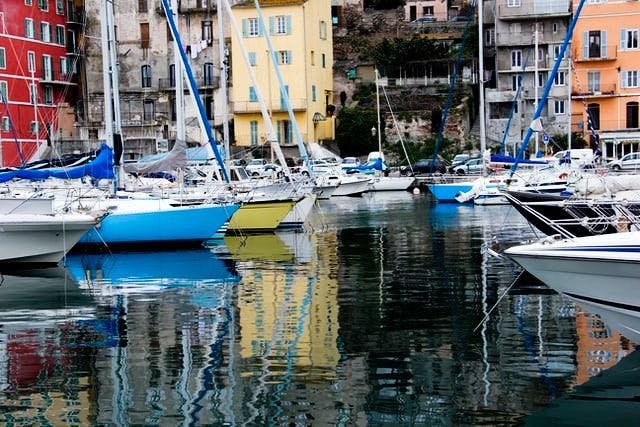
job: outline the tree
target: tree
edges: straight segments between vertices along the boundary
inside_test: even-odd
[[[356,107],[352,108],[344,107],[337,116],[336,140],[342,156],[360,156],[377,150],[377,136],[372,134],[371,128],[376,128],[377,120],[377,113],[373,110],[369,110]]]

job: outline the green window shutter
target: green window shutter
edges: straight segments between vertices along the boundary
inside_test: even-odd
[[[248,20],[246,19],[242,19],[242,31],[243,37],[247,37],[248,35]]]
[[[316,86],[314,85],[312,85],[311,90],[312,97],[312,101],[315,102],[316,100]]]
[[[251,66],[256,66],[257,62],[256,52],[248,52],[249,61]]]
[[[5,50],[3,47],[1,50],[0,48],[0,68],[4,68],[6,67]]]
[[[275,33],[275,17],[271,16],[269,18],[269,35],[274,35]]]
[[[292,27],[291,16],[289,15],[285,17],[286,27],[286,32],[287,34],[291,34],[292,32]]]
[[[607,58],[607,31],[602,29],[601,34],[601,58]]]
[[[626,71],[621,71],[620,74],[621,82],[620,87],[622,88],[626,88]]]
[[[249,98],[250,102],[256,102],[257,100],[257,95],[254,87],[252,86],[250,87],[249,88]]]
[[[277,120],[279,121],[276,121],[277,136],[277,140],[279,144],[282,144],[281,135],[281,121]]]
[[[620,50],[625,50],[626,48],[626,41],[627,29],[624,28],[620,30]]]
[[[264,26],[265,24],[263,20],[258,19],[258,35],[263,37],[265,29]]]
[[[287,63],[291,64],[293,63],[292,56],[292,51],[287,51],[288,53],[289,62]]]
[[[26,18],[24,22],[25,37],[28,38],[29,36],[29,22]]]
[[[589,56],[589,35],[588,31],[584,31],[583,34],[582,38],[583,54],[583,58],[588,58]]]
[[[44,56],[42,56],[42,78],[45,79],[46,79],[47,75],[46,77],[46,57]]]

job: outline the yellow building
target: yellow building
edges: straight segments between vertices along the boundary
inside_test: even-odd
[[[599,140],[601,150],[607,159],[619,158],[626,153],[640,151],[640,114],[639,109],[640,91],[640,5],[636,2],[591,0],[587,0],[583,8],[575,29],[572,42],[573,48],[572,56],[575,68],[573,75],[572,90],[572,131],[582,133],[587,141],[593,140],[588,113]],[[573,5],[575,11],[579,2],[574,0]]]
[[[333,79],[332,68],[333,64],[331,10],[330,2],[319,0],[260,0],[265,25],[275,52],[294,115],[305,143],[332,140],[334,136],[334,124],[332,99]],[[281,97],[278,79],[268,51],[267,43],[258,21],[258,14],[252,0],[234,6],[234,16],[242,32],[242,39],[238,40],[233,34],[231,55],[232,85],[230,96],[234,117],[235,144],[239,146],[261,145],[266,141],[267,132],[261,116],[256,89],[252,85],[239,43],[244,45],[256,76],[259,92],[264,98],[271,115],[272,122],[281,146],[293,145],[297,143],[284,101]]]

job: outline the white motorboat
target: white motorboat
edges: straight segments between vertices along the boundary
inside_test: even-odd
[[[369,176],[361,174],[353,174],[349,175],[336,172],[334,173],[330,172],[316,178],[316,186],[338,185],[331,197],[342,196],[359,196],[370,190],[372,178]]]
[[[64,256],[80,239],[90,229],[99,223],[99,219],[93,215],[77,213],[62,213],[53,215],[35,214],[0,214],[0,263],[13,265],[20,264],[56,265]]]
[[[599,305],[620,313],[638,316],[640,311],[640,232],[633,231],[563,240],[558,240],[550,237],[537,243],[509,248],[504,252],[529,272],[552,288],[577,300]]]
[[[404,191],[408,190],[411,185],[413,185],[415,178],[410,176],[377,176],[372,179],[371,191]]]

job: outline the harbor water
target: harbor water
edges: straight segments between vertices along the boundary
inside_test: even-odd
[[[493,425],[571,423],[576,411],[562,409],[570,395],[611,370],[635,363],[635,345],[601,319],[532,279],[522,278],[518,267],[493,253],[537,235],[513,209],[507,206],[437,205],[429,196],[395,192],[367,194],[360,198],[337,198],[320,202],[304,231],[226,237],[198,250],[69,254],[61,268],[3,273],[0,288],[0,425],[341,425]],[[615,415],[640,413],[637,401],[607,401]],[[556,408],[551,419],[544,414]]]

